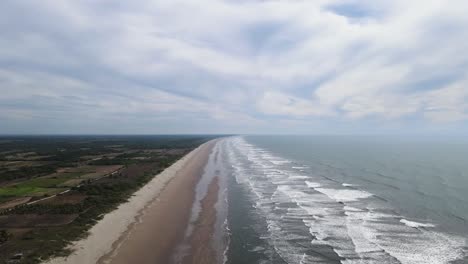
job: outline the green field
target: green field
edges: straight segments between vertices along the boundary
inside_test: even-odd
[[[0,196],[25,196],[32,195],[40,193],[44,193],[48,191],[48,189],[47,188],[28,186],[8,186],[10,187],[6,187],[0,188]]]
[[[18,184],[0,188],[0,196],[32,196],[40,194],[45,194],[51,192],[56,192],[62,189],[56,188],[64,182],[70,179],[72,177],[61,177],[57,178],[38,178],[29,180]]]
[[[52,256],[66,255],[70,253],[68,246],[71,242],[86,236],[88,231],[102,216],[111,211],[149,181],[157,174],[194,148],[213,137],[197,136],[30,136],[0,138],[4,143],[0,145],[0,204],[9,210],[0,210],[1,222],[0,231],[6,239],[0,241],[0,263],[18,263],[29,264],[40,263]],[[51,198],[34,204],[28,202],[40,200],[43,196]],[[14,259],[17,253],[24,253],[21,259]],[[68,220],[60,224],[56,221],[61,217]],[[50,197],[66,190],[71,190],[62,195]],[[13,157],[16,152],[20,154]],[[31,156],[33,152],[37,156]]]

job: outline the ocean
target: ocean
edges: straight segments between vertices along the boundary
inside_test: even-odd
[[[227,207],[217,221],[229,232],[224,252],[224,261],[231,264],[244,263],[380,263],[428,264],[433,263],[468,263],[468,141],[459,139],[347,136],[238,136],[224,139],[218,143],[212,156],[218,174],[224,175],[225,180],[221,203]]]

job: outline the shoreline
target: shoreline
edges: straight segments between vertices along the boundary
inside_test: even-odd
[[[184,257],[182,263],[187,264],[199,263],[208,264],[220,263],[220,260],[218,260],[213,245],[212,237],[214,233],[217,211],[214,205],[218,202],[219,186],[219,177],[214,177],[209,184],[207,193],[201,202],[201,211],[189,240],[190,247],[188,255]]]
[[[227,176],[221,171],[224,171],[223,164],[221,160],[222,144],[219,140],[212,150],[209,156],[203,172],[197,183],[193,186],[194,192],[189,220],[186,224],[183,237],[179,242],[169,263],[175,263],[179,264],[183,263],[198,264],[225,263],[225,254],[228,241],[226,230],[227,218],[227,201],[225,195],[227,189],[226,182]]]
[[[113,211],[107,214],[90,229],[88,237],[74,242],[69,248],[74,251],[67,257],[59,257],[43,262],[48,264],[115,263],[164,263],[170,259],[172,250],[183,234],[184,228],[189,216],[193,198],[193,188],[202,174],[209,155],[214,145],[217,140],[212,140],[201,145],[186,155],[159,174],[154,177],[150,182],[134,193],[128,201],[120,205]],[[159,224],[152,221],[156,220]]]

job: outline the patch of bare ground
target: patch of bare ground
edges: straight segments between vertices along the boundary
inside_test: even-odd
[[[59,226],[68,224],[72,222],[77,216],[77,214],[44,214],[42,215],[38,214],[22,214],[18,215],[4,215],[0,216],[0,228],[25,228],[42,227]]]
[[[53,205],[72,204],[78,204],[84,200],[87,196],[83,194],[76,192],[71,191],[71,192],[62,195],[58,195],[52,198],[48,199],[38,202],[38,204],[49,204]]]
[[[188,151],[187,149],[170,149],[166,151],[165,154],[170,155],[182,155]]]
[[[28,202],[31,198],[32,197],[22,197],[18,198],[15,199],[11,200],[10,200],[1,204],[0,205],[0,211],[3,210],[15,207],[15,206],[23,204]]]
[[[87,174],[83,175],[84,178],[92,178],[99,177],[101,176],[110,174],[117,171],[123,167],[122,165],[108,165],[106,166],[92,166],[92,167],[94,170],[94,172]]]
[[[120,172],[120,176],[125,178],[129,178],[138,177],[142,175],[144,173],[153,169],[157,163],[144,163],[142,164],[133,164],[129,165],[124,169]]]
[[[21,237],[25,234],[31,231],[33,229],[31,228],[11,228],[7,230],[9,231],[8,232],[14,237]]]

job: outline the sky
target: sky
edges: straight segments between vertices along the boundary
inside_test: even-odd
[[[58,1],[1,0],[0,8],[0,134],[191,134],[195,133],[250,134],[446,134],[468,134],[468,0],[303,0],[183,0],[140,1],[90,0]]]

